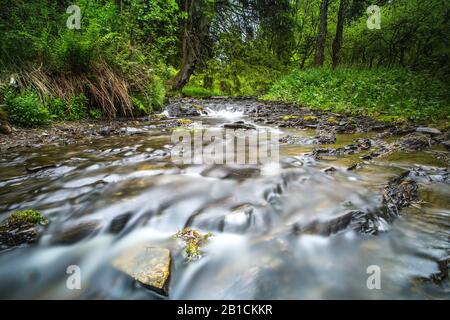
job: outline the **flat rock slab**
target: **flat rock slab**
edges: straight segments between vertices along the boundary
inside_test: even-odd
[[[416,132],[432,135],[437,135],[441,134],[441,131],[437,129],[428,127],[418,127],[416,130]]]
[[[143,285],[156,292],[163,295],[168,296],[168,288],[170,276],[171,256],[169,249],[140,245],[129,249],[114,260],[112,263],[114,267],[128,275]]]

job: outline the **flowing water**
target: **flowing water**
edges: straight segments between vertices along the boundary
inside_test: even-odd
[[[292,231],[293,224],[328,219],[347,209],[369,210],[380,206],[382,186],[391,178],[416,165],[443,166],[425,152],[410,154],[398,153],[388,159],[376,159],[357,171],[347,171],[346,167],[355,160],[355,156],[345,156],[316,161],[303,155],[318,146],[306,145],[280,145],[280,162],[257,165],[178,165],[171,161],[171,130],[162,130],[143,122],[129,131],[140,135],[106,137],[83,144],[56,147],[50,146],[2,154],[0,158],[0,204],[1,220],[13,211],[32,208],[45,214],[51,222],[37,245],[18,248],[0,254],[0,298],[163,299],[159,295],[142,287],[123,274],[111,267],[111,260],[133,244],[146,243],[171,249],[173,260],[169,299],[362,299],[449,298],[449,282],[437,283],[419,280],[440,272],[439,262],[448,259],[450,246],[450,185],[441,183],[420,182],[421,204],[403,210],[401,216],[377,235],[362,235],[348,229],[330,237],[311,234],[295,235]],[[184,226],[215,234],[203,249],[205,255],[198,261],[186,262],[182,254],[182,247],[172,236]],[[192,128],[219,128],[225,123],[240,120],[250,121],[239,108],[231,103],[208,106],[208,116],[193,118]],[[81,267],[82,290],[68,290],[66,268],[72,264]],[[381,290],[368,290],[368,266],[379,266],[381,273]],[[336,145],[349,143],[362,135],[340,135]],[[286,129],[280,135],[292,134],[309,137],[315,132]],[[29,174],[25,168],[49,165],[47,169]],[[322,171],[331,165],[338,169],[332,176]]]

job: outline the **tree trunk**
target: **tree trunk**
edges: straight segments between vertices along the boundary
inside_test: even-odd
[[[331,0],[322,0],[320,8],[319,29],[319,31],[316,49],[315,60],[314,62],[315,66],[322,66],[324,62],[324,55],[325,45],[327,33],[327,20],[328,8]]]
[[[336,34],[332,45],[332,64],[333,68],[336,68],[339,64],[339,55],[342,45],[343,32],[344,26],[344,22],[348,6],[348,0],[341,0],[338,13],[338,18],[336,30]]]
[[[199,0],[186,0],[184,4],[184,11],[186,12],[187,16],[184,26],[184,30],[182,46],[183,56],[181,69],[173,81],[173,90],[181,90],[189,81],[191,76],[200,62],[206,60],[208,53],[209,31],[211,19],[207,12],[211,9],[206,2]]]

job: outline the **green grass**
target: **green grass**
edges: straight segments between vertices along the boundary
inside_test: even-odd
[[[447,126],[450,119],[450,92],[447,84],[422,74],[413,73],[402,69],[358,69],[344,68],[333,70],[325,68],[296,70],[274,83],[269,92],[262,97],[263,100],[280,101],[296,103],[310,107],[332,111],[360,115],[370,115],[386,121],[406,120],[440,122]]]

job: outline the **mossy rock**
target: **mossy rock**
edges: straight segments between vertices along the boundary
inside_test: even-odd
[[[162,114],[154,114],[150,116],[151,120],[161,121],[162,120],[166,120],[169,118],[166,115],[161,113]]]
[[[178,124],[183,125],[188,125],[193,123],[193,121],[189,119],[178,119],[177,122]]]
[[[186,259],[189,261],[197,260],[201,258],[203,254],[201,247],[208,242],[209,238],[214,235],[210,232],[204,235],[197,231],[190,228],[186,228],[179,231],[174,235],[174,237],[183,241],[185,251]]]
[[[330,117],[327,119],[327,123],[332,124],[337,124],[338,122],[336,118],[334,117]]]
[[[9,216],[6,220],[7,223],[18,224],[24,224],[26,223],[35,225],[38,224],[43,225],[47,225],[48,223],[48,219],[41,214],[40,212],[33,210],[22,210],[24,211],[19,211],[14,213]]]
[[[295,120],[299,118],[299,116],[293,115],[285,115],[287,116],[283,116],[282,119],[284,121]]]
[[[317,117],[312,115],[308,115],[310,116],[305,116],[304,119],[304,121],[310,122],[311,121],[316,121],[317,119]]]
[[[12,214],[0,223],[0,247],[5,248],[15,247],[23,244],[27,244],[35,243],[40,238],[40,234],[42,230],[42,226],[46,226],[49,222],[48,219],[38,212],[33,210],[22,210],[24,211],[19,211]]]
[[[192,108],[193,107],[198,111],[204,111],[204,107],[200,105],[196,104],[192,104]]]

